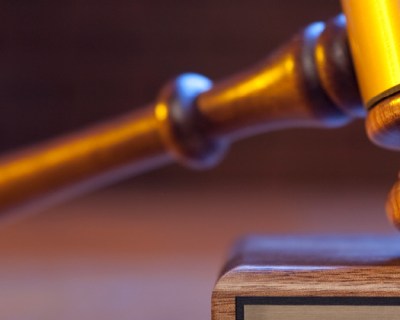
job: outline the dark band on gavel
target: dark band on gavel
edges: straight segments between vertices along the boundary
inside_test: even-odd
[[[378,99],[366,109],[362,103],[348,43],[345,17],[341,15],[325,23],[314,23],[302,31],[260,64],[236,76],[214,84],[206,77],[196,74],[183,74],[164,86],[156,101],[131,113],[73,134],[11,155],[7,155],[0,160],[0,212],[3,217],[8,213],[24,211],[68,197],[176,161],[191,168],[202,169],[214,166],[221,160],[231,142],[257,133],[299,127],[312,127],[329,128],[342,126],[357,118],[365,118],[368,137],[379,146],[400,150],[400,96],[393,92]],[[396,184],[389,198],[388,211],[396,224],[400,224],[400,185]]]

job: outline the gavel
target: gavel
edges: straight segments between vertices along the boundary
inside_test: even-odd
[[[64,137],[5,156],[0,161],[0,216],[11,217],[16,213],[28,211],[119,180],[175,161],[194,169],[205,169],[215,166],[223,157],[231,142],[258,133],[297,127],[335,128],[345,125],[357,118],[366,118],[366,130],[371,141],[385,148],[400,149],[400,45],[394,42],[400,40],[400,6],[396,0],[342,0],[346,17],[342,14],[325,23],[319,22],[311,24],[259,64],[235,76],[214,84],[210,79],[198,74],[184,74],[170,81],[161,91],[155,101],[133,112]],[[387,205],[387,210],[393,222],[400,228],[400,182],[391,191]],[[365,33],[366,24],[372,25],[369,35]]]

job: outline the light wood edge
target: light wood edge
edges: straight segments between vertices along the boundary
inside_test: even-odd
[[[265,296],[316,296],[325,297],[344,296],[371,297],[375,296],[384,297],[391,297],[400,296],[400,268],[393,266],[357,266],[309,268],[293,267],[274,267],[261,269],[240,266],[227,272],[218,279],[212,294],[212,320],[235,320],[235,297],[240,296],[254,297]]]

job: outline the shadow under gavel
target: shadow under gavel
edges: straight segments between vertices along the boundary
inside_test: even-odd
[[[391,148],[400,148],[399,131],[397,127],[400,117],[398,109],[400,98],[390,97],[380,102],[367,113],[362,104],[347,39],[345,18],[341,15],[325,24],[321,22],[312,24],[261,63],[249,70],[214,85],[208,78],[195,74],[185,74],[172,81],[164,87],[156,100],[142,109],[87,129],[17,153],[4,156],[0,161],[0,212],[3,217],[12,216],[12,212],[30,211],[38,207],[105,185],[126,177],[167,164],[175,160],[192,168],[206,168],[216,165],[225,153],[229,143],[241,138],[262,132],[297,127],[314,127],[329,128],[345,125],[353,119],[367,116],[366,125],[368,134],[372,141]],[[395,223],[400,220],[400,185],[395,185],[388,202],[388,210]]]

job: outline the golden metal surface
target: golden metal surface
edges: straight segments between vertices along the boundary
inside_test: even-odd
[[[17,207],[20,209],[26,205],[43,205],[43,201],[48,202],[56,201],[60,197],[64,198],[83,191],[103,184],[102,180],[109,182],[117,179],[122,176],[131,175],[137,170],[141,170],[165,163],[170,159],[166,154],[158,130],[158,123],[154,115],[152,106],[147,106],[140,112],[127,115],[109,122],[28,150],[4,157],[0,162],[0,212],[4,213]]]
[[[399,123],[400,115],[399,111],[400,103],[400,1],[396,0],[341,0],[347,20],[347,25],[352,55],[364,104],[370,109],[366,121],[366,128],[370,140],[379,146],[393,150],[400,150],[400,134]],[[390,193],[386,205],[386,211],[393,224],[400,228],[400,183],[397,182]]]
[[[337,67],[338,61],[334,62],[327,57],[317,60],[317,49],[324,54],[320,47],[327,46],[334,41],[329,31],[334,28],[335,22],[329,22],[326,29],[321,23],[316,23],[309,26],[304,33],[294,37],[289,43],[267,59],[249,70],[214,86],[212,90],[199,96],[198,105],[202,113],[206,114],[210,125],[210,133],[214,135],[226,135],[234,139],[242,138],[255,133],[287,128],[300,127],[334,127],[344,125],[352,118],[362,116],[362,112],[354,112],[355,108],[362,109],[356,85],[348,87],[342,91],[341,95],[345,97],[354,95],[359,103],[355,107],[349,103],[345,106],[340,106],[334,103],[330,93],[336,96],[335,89],[332,84],[346,80],[355,83],[351,73],[347,69],[348,74],[332,74],[333,70]],[[327,73],[324,77],[333,79],[327,86],[321,80],[320,71]],[[320,43],[318,39],[324,39],[325,43]],[[331,64],[330,70],[327,69],[327,64]],[[324,35],[328,35],[330,39],[325,39]],[[344,47],[347,42],[343,41]]]
[[[396,0],[342,0],[342,4],[347,20],[347,25],[354,64],[356,69],[359,84],[364,104],[370,108],[384,98],[400,90],[400,1]]]

